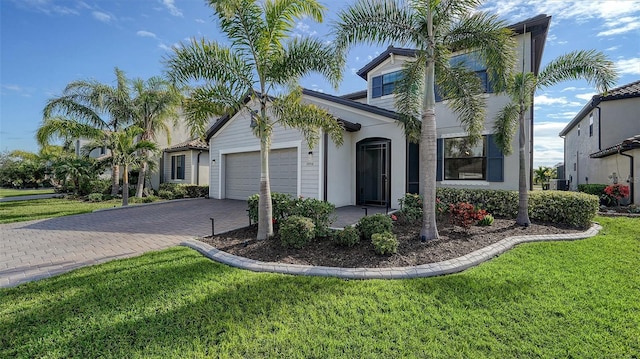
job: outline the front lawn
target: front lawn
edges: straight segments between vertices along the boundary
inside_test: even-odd
[[[22,201],[0,202],[0,223],[8,223],[26,221],[38,219],[61,217],[62,216],[92,212],[94,210],[104,208],[108,208],[121,206],[122,200],[118,199],[100,202],[89,202],[78,200],[59,198],[53,198],[51,199],[45,199]]]
[[[520,357],[631,358],[640,353],[640,230],[637,219],[619,218],[598,218],[605,228],[597,237],[571,242],[548,242],[523,245],[487,263],[459,274],[442,277],[407,280],[375,280],[365,281],[255,273],[215,263],[186,248],[176,248],[78,270],[68,274],[0,291],[0,357],[161,358],[179,357],[314,358],[388,358],[403,357],[478,358],[482,357],[511,358]]]
[[[16,189],[0,188],[0,198],[19,196],[35,195],[42,194],[51,194],[55,193],[52,188],[42,189]]]

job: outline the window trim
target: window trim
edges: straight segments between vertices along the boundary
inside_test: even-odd
[[[442,177],[442,181],[465,181],[463,182],[472,181],[488,181],[488,136],[483,134],[482,139],[482,156],[464,157],[447,157],[446,148],[446,142],[452,140],[465,138],[465,136],[443,138],[442,160],[443,158],[442,167],[443,172]],[[482,169],[481,173],[483,177],[479,178],[447,178],[447,161],[456,160],[467,159],[479,159],[482,163],[481,165]]]
[[[392,95],[395,89],[395,85],[400,79],[401,70],[396,70],[372,77],[371,82],[371,98],[382,98],[386,96]],[[389,77],[393,75],[394,80],[389,82],[385,82],[385,77]]]
[[[183,155],[171,155],[171,180],[186,180],[186,155],[182,154]],[[180,167],[180,163],[182,166]]]

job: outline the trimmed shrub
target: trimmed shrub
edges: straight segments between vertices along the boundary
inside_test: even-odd
[[[335,205],[313,198],[299,198],[293,200],[288,210],[288,215],[297,215],[309,218],[312,220],[315,226],[315,235],[318,237],[324,237],[328,236],[330,232],[329,227],[335,218],[332,215],[335,209]]]
[[[371,240],[374,247],[375,252],[382,255],[388,254],[392,254],[396,253],[399,243],[395,235],[388,231],[380,233],[376,233],[372,235]]]
[[[191,198],[199,198],[208,196],[209,192],[209,186],[187,185],[180,185],[183,186],[186,192],[186,197]]]
[[[440,201],[448,206],[450,204],[455,204],[463,202],[467,202],[484,209],[495,217],[508,218],[516,218],[518,203],[518,195],[517,191],[496,190],[468,189],[442,188],[437,188],[436,194]]]
[[[90,182],[90,185],[91,193],[93,193],[110,194],[111,192],[112,184],[110,179],[97,179]]]
[[[160,189],[158,192],[158,196],[161,198],[165,199],[169,199],[169,200],[174,198],[174,195],[172,191],[164,189]]]
[[[599,200],[597,196],[584,193],[560,191],[534,191],[529,194],[529,215],[531,219],[548,222],[564,224],[582,228],[589,227],[599,208]]]
[[[604,194],[605,194],[605,188],[608,186],[604,184],[578,184],[578,191],[581,192],[598,196],[599,197]]]
[[[333,237],[333,241],[340,246],[351,247],[357,244],[360,240],[360,233],[355,227],[349,226],[341,230],[335,232]]]
[[[401,207],[401,211],[400,211],[408,222],[413,223],[417,222],[421,220],[423,215],[423,210],[422,206],[423,202],[423,198],[421,195],[415,194],[406,193],[404,197],[398,200]]]
[[[371,239],[373,234],[392,231],[393,223],[390,217],[386,215],[382,214],[375,214],[370,216],[366,216],[360,219],[356,227],[362,235],[367,240]]]
[[[92,202],[100,202],[104,200],[103,195],[102,193],[90,193],[87,197],[88,200]]]
[[[450,216],[450,220],[452,224],[467,228],[471,226],[481,220],[487,215],[487,211],[481,209],[477,209],[473,204],[466,202],[463,202],[455,204],[450,204],[450,208],[449,210]]]
[[[281,244],[286,247],[301,248],[307,243],[315,237],[315,227],[311,219],[305,217],[293,215],[285,219],[281,223],[279,232]]]
[[[477,225],[480,226],[492,226],[494,222],[494,217],[490,214],[486,214],[482,219],[478,221]]]
[[[280,222],[289,215],[290,209],[293,205],[294,198],[290,195],[281,193],[273,192],[271,193],[272,201],[272,215],[276,222]],[[255,223],[259,222],[258,221],[258,214],[259,194],[254,194],[247,199],[250,220]]]

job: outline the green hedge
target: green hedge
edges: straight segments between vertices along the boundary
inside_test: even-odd
[[[276,223],[280,223],[289,216],[300,216],[309,218],[313,221],[315,228],[315,236],[322,237],[329,235],[329,226],[334,220],[333,214],[335,210],[335,205],[312,198],[295,198],[288,194],[273,192],[271,193],[272,201],[272,216]],[[248,210],[250,219],[253,223],[258,221],[258,214],[259,194],[254,194],[248,198]]]
[[[584,228],[588,227],[598,211],[599,205],[599,197],[592,195],[578,192],[560,191],[534,191],[529,193],[529,218],[535,220],[563,224]],[[463,202],[467,202],[485,210],[496,217],[515,219],[517,215],[518,205],[518,191],[470,189],[437,188],[436,197],[444,204],[455,204]],[[414,197],[416,195],[406,195],[403,203],[419,203]],[[410,201],[406,200],[408,196],[412,196]]]
[[[167,199],[195,198],[206,197],[209,193],[209,186],[203,186],[191,185],[172,183],[161,183],[158,192],[160,197]]]
[[[584,228],[589,227],[599,208],[599,200],[598,196],[578,192],[556,191],[536,191],[530,192],[529,199],[529,213],[530,219],[563,224]]]
[[[280,230],[279,232],[281,244],[285,247],[301,248],[315,237],[315,227],[311,219],[301,216],[293,215],[283,220],[280,226]]]
[[[581,192],[589,194],[598,196],[599,197],[603,195],[605,195],[605,191],[604,191],[607,186],[606,184],[579,184],[578,187],[578,191]]]

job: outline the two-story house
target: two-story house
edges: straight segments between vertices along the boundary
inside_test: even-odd
[[[407,142],[395,110],[393,90],[403,64],[415,58],[415,50],[390,47],[356,73],[366,82],[366,90],[342,96],[336,96],[309,90],[303,90],[304,100],[326,109],[344,125],[344,144],[338,148],[325,134],[314,148],[309,148],[298,130],[276,126],[273,131],[272,148],[270,155],[270,178],[272,191],[326,200],[338,206],[371,204],[398,207],[398,199],[408,192],[418,193],[419,174],[418,145]],[[514,138],[513,155],[504,156],[493,143],[493,121],[499,110],[510,100],[506,96],[493,93],[491,85],[487,80],[486,69],[481,63],[476,63],[473,68],[486,84],[487,109],[483,141],[471,149],[464,147],[465,133],[457,118],[447,106],[446,100],[437,99],[436,109],[438,142],[437,185],[450,187],[518,190],[518,169],[517,142]],[[221,118],[206,132],[211,154],[210,197],[217,198],[245,199],[258,191],[260,168],[259,141],[251,132],[251,113],[245,109]],[[516,35],[517,45],[515,51],[520,69],[538,74],[550,19],[549,15],[541,15],[510,26]],[[532,132],[533,112],[527,114],[529,136]],[[460,52],[450,61],[458,61],[469,54]],[[528,146],[531,154],[532,144]]]
[[[566,177],[569,181],[569,188],[576,191],[579,184],[609,184],[616,183],[629,185],[631,191],[630,200],[634,203],[640,203],[640,195],[638,188],[640,169],[640,80],[611,90],[605,94],[595,95],[567,125],[560,133],[564,140],[564,156]]]

